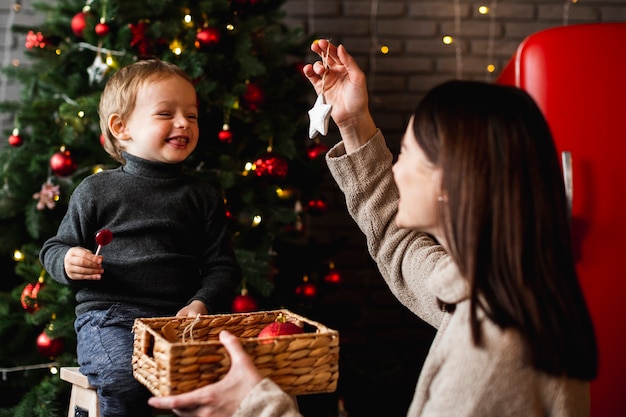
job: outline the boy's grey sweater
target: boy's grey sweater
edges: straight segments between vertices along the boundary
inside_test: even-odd
[[[40,253],[40,259],[45,268],[56,281],[77,287],[77,316],[89,310],[106,309],[116,303],[129,304],[154,310],[156,315],[173,315],[186,304],[195,299],[202,301],[212,313],[226,311],[239,280],[239,271],[227,231],[222,199],[214,188],[197,178],[183,173],[181,164],[172,165],[148,161],[125,153],[126,165],[89,176],[73,191],[67,212],[59,227],[57,235],[44,243]],[[104,227],[113,233],[113,241],[102,248],[104,274],[100,281],[72,280],[66,274],[64,268],[64,256],[74,245],[96,251],[95,234]]]

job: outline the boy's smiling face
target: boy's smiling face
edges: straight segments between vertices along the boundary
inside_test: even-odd
[[[123,120],[116,113],[109,118],[109,126],[111,131],[123,146],[125,152],[147,160],[166,163],[178,163],[184,161],[193,151],[197,145],[199,136],[197,101],[195,89],[187,80],[178,76],[166,76],[168,77],[145,81],[137,92],[135,105],[127,120]]]

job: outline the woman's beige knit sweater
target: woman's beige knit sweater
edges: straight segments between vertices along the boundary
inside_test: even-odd
[[[438,330],[422,369],[411,405],[407,415],[411,417],[424,416],[458,417],[471,416],[492,417],[570,416],[582,417],[590,414],[589,382],[549,376],[530,367],[526,361],[519,336],[514,330],[503,331],[482,315],[483,346],[477,348],[472,341],[469,317],[468,285],[442,248],[426,235],[413,231],[398,228],[395,223],[398,195],[391,173],[392,157],[379,130],[370,141],[355,152],[347,155],[342,143],[337,144],[327,155],[327,162],[331,172],[345,196],[349,212],[367,238],[368,249],[390,289],[400,302]],[[299,415],[293,400],[266,378],[248,396],[241,405],[236,416],[274,417]],[[453,314],[444,312],[438,307],[437,298],[447,304],[456,304]]]

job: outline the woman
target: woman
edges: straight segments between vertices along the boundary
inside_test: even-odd
[[[575,272],[570,239],[566,200],[557,154],[546,122],[533,100],[519,89],[468,81],[452,81],[430,90],[410,118],[397,163],[392,167],[392,157],[369,112],[365,76],[345,49],[321,40],[310,47],[327,61],[305,66],[304,71],[318,93],[323,92],[343,139],[326,155],[329,168],[346,197],[348,210],[367,238],[369,250],[388,285],[401,303],[439,330],[422,369],[408,416],[589,416],[589,382],[597,374],[597,350],[592,323]],[[233,356],[233,368],[221,382],[178,396],[151,400],[151,405],[178,409],[179,415],[296,416],[297,408],[272,382],[261,377],[232,334],[223,334],[221,339]]]

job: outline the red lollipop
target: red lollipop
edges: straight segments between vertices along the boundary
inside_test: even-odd
[[[96,242],[98,245],[95,255],[98,255],[102,247],[108,244],[112,241],[113,237],[113,235],[111,231],[107,229],[103,229],[96,233],[95,238]]]

